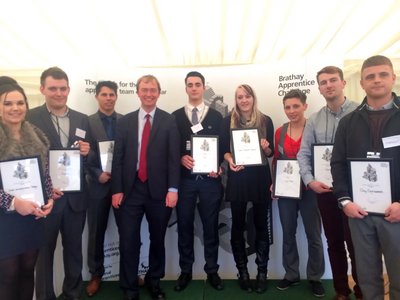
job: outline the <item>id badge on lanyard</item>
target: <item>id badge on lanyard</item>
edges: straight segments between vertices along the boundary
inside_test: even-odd
[[[376,152],[370,151],[372,152],[367,152],[367,158],[380,158],[380,152]]]

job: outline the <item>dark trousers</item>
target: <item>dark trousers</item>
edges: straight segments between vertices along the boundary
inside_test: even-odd
[[[235,241],[244,239],[244,233],[246,226],[247,202],[235,201],[230,202],[232,215],[232,219],[231,240]],[[269,241],[269,237],[267,219],[268,213],[269,203],[253,203],[253,214],[254,224],[256,232],[256,241]]]
[[[104,244],[105,234],[107,227],[111,202],[111,192],[103,198],[99,199],[95,199],[91,198],[89,203],[89,208],[87,212],[88,228],[88,263],[89,271],[93,277],[102,277],[105,271],[104,266]]]
[[[82,256],[82,233],[84,228],[86,216],[86,211],[75,212],[71,207],[68,201],[61,213],[50,213],[45,220],[46,240],[46,244],[44,248],[40,250],[36,266],[36,299],[40,300],[47,299],[56,299],[53,286],[53,274],[54,252],[56,248],[57,240],[60,231],[61,234],[63,251],[64,272],[65,274],[62,290],[66,298],[79,298],[81,294],[83,285],[82,274],[83,257]]]
[[[218,220],[220,207],[223,193],[221,181],[219,179],[207,178],[195,180],[191,179],[182,179],[180,185],[177,207],[176,207],[178,227],[178,248],[180,257],[179,260],[181,271],[187,273],[192,273],[192,266],[195,260],[194,253],[194,224],[196,203],[202,223],[203,231],[205,264],[204,269],[207,274],[215,273],[219,270],[218,259],[219,238],[218,233]],[[200,201],[197,203],[197,198]]]
[[[347,273],[348,267],[347,255],[344,242],[346,242],[348,253],[349,251],[352,268],[352,275],[355,282],[354,290],[356,297],[362,297],[362,295],[358,282],[354,249],[352,241],[347,217],[338,206],[338,202],[332,193],[326,193],[322,194],[317,194],[318,205],[321,215],[328,246],[328,253],[332,271],[334,286],[336,293],[347,296],[351,293],[348,282],[348,277]]]
[[[150,236],[149,263],[149,268],[146,275],[145,280],[148,285],[154,285],[159,283],[160,278],[163,278],[165,274],[165,247],[164,242],[168,221],[172,212],[172,208],[166,207],[165,199],[152,199],[149,190],[148,182],[143,182],[136,177],[132,190],[122,204],[117,215],[120,238],[120,288],[123,290],[126,297],[138,297],[139,294],[137,277],[141,243],[140,232],[141,225],[144,214],[146,214]]]

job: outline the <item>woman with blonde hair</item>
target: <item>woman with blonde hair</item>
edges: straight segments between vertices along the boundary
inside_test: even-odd
[[[257,99],[254,91],[248,84],[243,84],[236,89],[235,96],[235,105],[231,114],[224,119],[221,126],[221,150],[229,164],[228,179],[226,190],[226,200],[230,202],[232,214],[231,245],[234,258],[238,271],[239,284],[242,289],[248,292],[253,291],[247,267],[247,261],[248,263],[244,233],[246,225],[247,203],[251,202],[253,206],[253,217],[256,234],[255,241],[257,272],[255,291],[262,294],[266,289],[267,268],[269,256],[270,239],[267,221],[267,217],[271,202],[271,196],[269,192],[269,188],[271,184],[271,175],[267,157],[272,157],[274,153],[274,143],[273,138],[274,130],[271,118],[261,113],[258,109],[257,104]],[[252,166],[246,167],[235,164],[231,153],[231,139],[230,130],[237,128],[252,128],[257,127],[261,135],[260,145],[262,149],[262,157],[265,164],[261,166]]]
[[[33,296],[34,284],[34,270],[39,250],[44,244],[44,224],[42,218],[49,214],[53,206],[53,189],[47,166],[47,153],[50,144],[44,134],[37,128],[24,120],[28,109],[27,99],[22,88],[15,84],[5,84],[0,86],[0,161],[23,157],[40,155],[44,174],[45,186],[48,203],[42,207],[34,202],[17,198],[0,189],[0,299],[15,300],[31,300]],[[7,210],[15,210],[17,213],[6,213]],[[0,174],[4,176],[11,176],[11,174]]]

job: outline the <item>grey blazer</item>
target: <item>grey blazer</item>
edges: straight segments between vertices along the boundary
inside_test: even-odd
[[[28,121],[43,131],[48,138],[52,147],[60,148],[63,147],[52,120],[49,112],[45,104],[29,111],[26,117]],[[90,143],[92,149],[92,144],[91,132],[90,130],[88,116],[69,108],[70,127],[69,134],[69,144],[72,145],[75,141],[80,140]],[[62,211],[68,201],[73,210],[77,212],[86,210],[88,208],[87,185],[86,180],[83,180],[83,192],[65,194],[54,202],[52,213],[58,213]],[[88,157],[84,159],[84,167],[87,168],[87,161],[92,159],[95,155],[91,149]],[[85,138],[83,138],[76,136],[76,129],[78,128],[86,132]]]
[[[95,199],[101,199],[105,197],[109,193],[111,186],[111,180],[108,182],[103,184],[98,181],[98,179],[102,173],[97,144],[97,140],[103,140],[108,139],[108,137],[98,112],[94,114],[89,116],[89,123],[94,144],[93,149],[96,157],[93,159],[93,163],[91,165],[88,169],[88,173],[87,180],[89,187],[90,198]],[[117,113],[116,120],[122,117],[123,115]]]

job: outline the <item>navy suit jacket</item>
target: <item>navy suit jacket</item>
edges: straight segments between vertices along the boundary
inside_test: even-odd
[[[98,181],[99,177],[103,172],[101,168],[100,158],[99,157],[97,141],[100,140],[104,140],[108,139],[107,133],[98,112],[94,114],[89,116],[89,123],[93,140],[93,150],[96,156],[93,160],[94,162],[88,169],[88,173],[87,179],[89,187],[90,197],[93,199],[101,199],[106,197],[111,187],[111,180],[103,184]],[[118,121],[123,115],[116,113],[116,120]]]
[[[151,197],[155,200],[165,201],[168,188],[179,188],[180,176],[180,138],[179,133],[174,116],[156,107],[156,109],[147,147],[147,167],[148,181]],[[138,153],[138,114],[139,110],[124,116],[117,121],[112,171],[112,194],[123,193],[123,201],[129,194],[133,186],[137,171]]]
[[[45,104],[30,110],[27,115],[26,119],[45,133],[49,140],[52,148],[62,148],[61,140],[55,128],[49,112]],[[92,144],[91,135],[89,124],[88,116],[69,108],[70,127],[69,134],[69,145],[72,145],[76,141],[81,140]],[[83,177],[83,192],[75,193],[66,193],[54,202],[52,213],[58,213],[62,211],[68,201],[74,211],[78,212],[86,210],[88,206],[87,187],[86,181]],[[76,136],[76,128],[83,129],[86,133],[85,138],[83,138]],[[93,157],[94,153],[91,149],[88,157]],[[87,159],[85,157],[84,162],[85,168]]]

